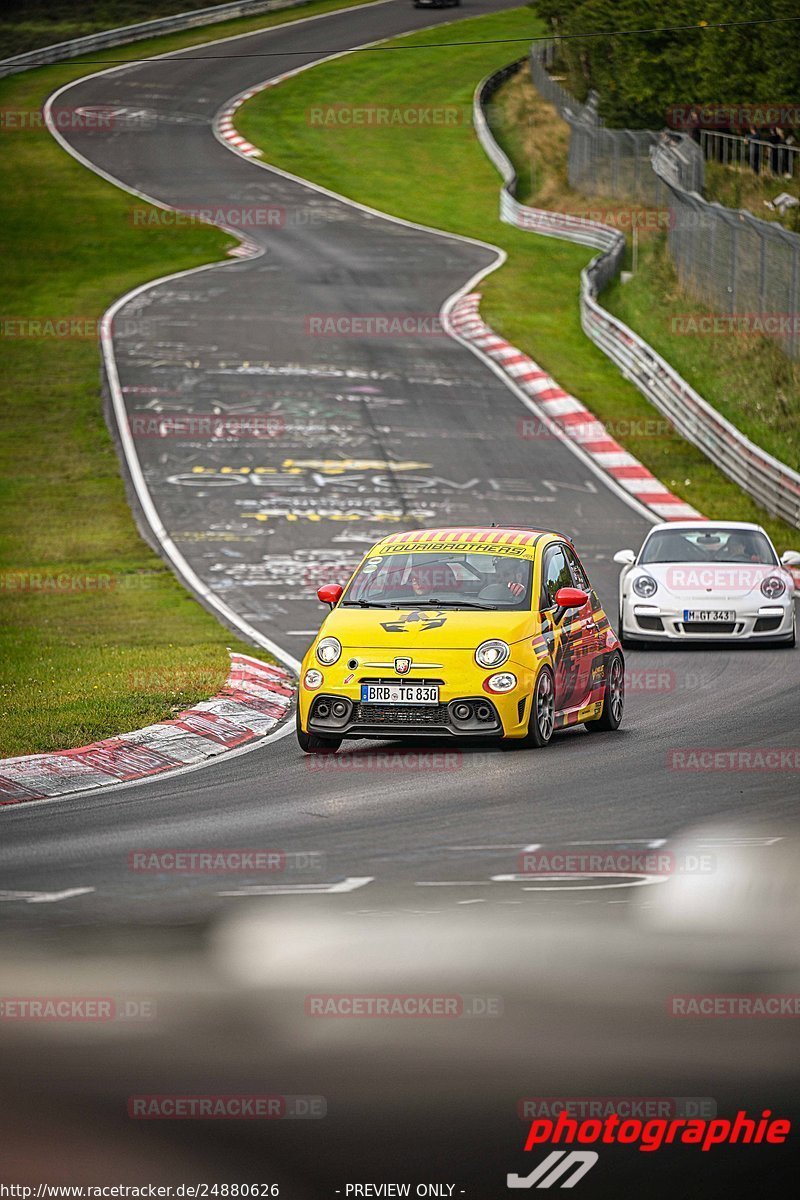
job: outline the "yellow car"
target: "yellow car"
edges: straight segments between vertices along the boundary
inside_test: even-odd
[[[344,738],[439,737],[497,739],[506,745],[544,746],[556,729],[584,722],[588,730],[615,730],[621,722],[624,698],[624,663],[622,650],[570,540],[562,534],[526,528],[495,526],[422,530],[390,534],[368,551],[345,588],[328,583],[317,594],[331,609],[302,663],[297,711],[297,735],[302,750],[311,754],[336,751]]]

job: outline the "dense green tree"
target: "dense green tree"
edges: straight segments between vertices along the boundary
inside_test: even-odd
[[[591,87],[600,94],[602,115],[611,127],[662,127],[673,106],[800,103],[800,22],[707,28],[727,20],[741,21],[800,16],[799,0],[738,0],[735,8],[730,0],[705,0],[701,8],[687,0],[652,0],[645,11],[636,0],[536,0],[534,7],[554,32],[566,35],[560,53],[570,89],[583,100]],[[687,26],[671,32],[621,32],[667,26]]]

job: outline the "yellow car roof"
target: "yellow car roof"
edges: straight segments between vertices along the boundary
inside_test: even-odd
[[[446,549],[469,553],[481,553],[508,554],[514,557],[534,559],[538,548],[557,537],[569,541],[564,535],[549,531],[491,526],[487,527],[474,526],[437,529],[423,529],[391,534],[375,545],[368,553],[368,557],[393,553],[434,551]]]

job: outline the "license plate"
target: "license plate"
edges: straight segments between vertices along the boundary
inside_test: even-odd
[[[735,612],[732,610],[684,610],[683,618],[685,622],[699,623],[706,622],[730,622],[735,620]]]
[[[401,684],[361,684],[361,703],[390,704],[439,704],[439,687],[431,685],[406,683]]]

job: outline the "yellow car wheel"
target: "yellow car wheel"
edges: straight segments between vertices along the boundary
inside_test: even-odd
[[[585,727],[589,732],[612,731],[618,729],[622,719],[624,704],[624,670],[623,661],[620,655],[615,653],[610,658],[606,669],[607,677],[601,714],[598,720],[585,722]]]
[[[550,667],[546,666],[540,670],[534,690],[526,735],[520,739],[506,739],[500,744],[508,750],[516,747],[541,748],[547,745],[551,739],[554,727],[555,709],[555,698],[554,679]]]

